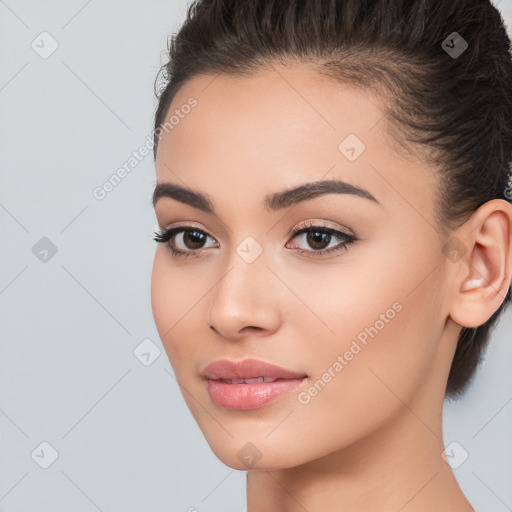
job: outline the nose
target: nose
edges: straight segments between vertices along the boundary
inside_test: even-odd
[[[210,295],[210,303],[206,320],[210,328],[218,335],[231,340],[238,340],[248,335],[266,336],[274,332],[278,329],[282,319],[282,312],[280,306],[278,286],[279,282],[274,275],[266,266],[263,261],[256,261],[250,264],[243,261],[231,261],[231,266],[213,289]]]

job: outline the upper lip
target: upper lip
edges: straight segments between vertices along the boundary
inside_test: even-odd
[[[253,359],[245,359],[238,361],[234,361],[225,359],[216,361],[206,366],[201,373],[204,378],[213,380],[228,379],[247,379],[261,377],[267,377],[277,379],[301,379],[308,376],[306,374],[285,369],[276,365],[259,360]]]

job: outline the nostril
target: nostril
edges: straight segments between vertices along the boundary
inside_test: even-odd
[[[247,326],[241,330],[244,331],[251,331],[249,332],[255,331],[257,332],[261,330],[261,328],[254,326]]]

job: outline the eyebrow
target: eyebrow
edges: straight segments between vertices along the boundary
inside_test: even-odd
[[[340,180],[324,180],[315,182],[306,183],[291,189],[265,196],[264,201],[264,208],[270,212],[277,211],[320,196],[330,194],[349,194],[373,201],[378,204],[381,204],[370,192],[365,189],[345,182]],[[155,186],[152,198],[153,208],[161,197],[167,197],[188,205],[210,214],[215,214],[215,210],[209,198],[203,194],[193,190],[170,183],[160,183]]]

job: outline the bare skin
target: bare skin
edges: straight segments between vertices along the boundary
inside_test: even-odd
[[[152,305],[156,325],[184,397],[212,450],[227,466],[247,471],[248,512],[369,512],[473,511],[443,456],[442,415],[446,383],[460,327],[482,325],[502,303],[512,277],[512,205],[497,199],[482,206],[452,235],[468,250],[455,261],[445,256],[444,239],[434,217],[435,172],[422,161],[397,154],[386,134],[383,112],[375,98],[299,67],[274,67],[250,77],[199,76],[186,83],[171,102],[170,114],[193,97],[199,102],[169,133],[163,133],[157,152],[157,183],[173,183],[207,195],[217,214],[210,214],[166,196],[156,201],[155,212],[160,229],[186,224],[209,234],[203,248],[190,248],[181,233],[173,239],[179,249],[195,254],[175,260],[165,243],[157,244],[152,277]],[[309,375],[305,386],[259,409],[240,411],[226,410],[212,401],[200,373],[208,363],[221,359],[241,360],[249,356]],[[311,181],[339,179],[369,191],[378,202],[352,194],[326,194],[278,211],[263,208],[264,197]],[[304,233],[293,238],[289,234],[308,223],[355,234],[357,240],[338,251],[318,257]],[[235,250],[250,235],[264,251],[249,265]],[[337,146],[352,133],[367,147],[353,162]],[[344,355],[371,325],[379,330],[352,357]],[[249,442],[256,461],[249,468],[237,454]],[[326,249],[342,247],[342,240],[332,235]],[[344,359],[342,371],[332,369],[340,354]],[[321,378],[325,384],[318,392],[308,391]],[[484,283],[472,289],[469,284],[481,277]]]

